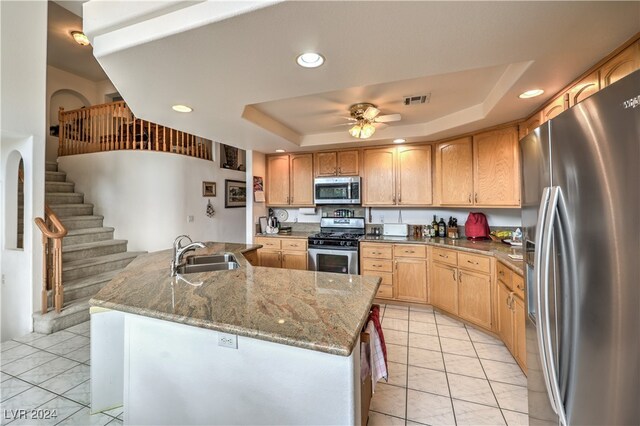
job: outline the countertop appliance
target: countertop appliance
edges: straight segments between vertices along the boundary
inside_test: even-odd
[[[351,274],[358,274],[358,241],[365,233],[365,219],[361,217],[355,218],[328,218],[321,218],[320,228],[321,232],[308,237],[308,260],[309,270]]]
[[[585,100],[546,123],[521,140],[523,186],[522,199],[526,271],[526,334],[528,377],[529,423],[554,425],[605,424],[637,424],[640,420],[640,342],[639,335],[640,265],[638,261],[640,226],[639,158],[640,112],[640,71],[636,71]]]
[[[383,236],[393,236],[404,237],[408,236],[408,225],[399,223],[394,224],[392,223],[383,223]]]
[[[345,177],[323,177],[314,179],[314,202],[318,205],[359,205],[361,202],[361,178],[358,176],[347,176]]]

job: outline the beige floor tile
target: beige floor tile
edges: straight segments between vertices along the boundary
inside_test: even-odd
[[[20,343],[16,341],[12,340],[10,340],[0,343],[0,352],[3,352],[7,350],[12,349],[18,346],[20,346]]]
[[[474,346],[477,352],[479,358],[484,359],[506,362],[511,363],[515,363],[515,360],[507,348],[503,345],[498,345],[482,343],[474,343]]]
[[[29,410],[35,408],[50,400],[54,399],[57,395],[34,386],[29,389],[10,398],[2,403],[3,414],[7,410],[20,410],[18,409]]]
[[[414,321],[409,321],[409,331],[412,333],[425,334],[437,336],[438,334],[437,327],[435,324],[431,323],[420,322]]]
[[[82,383],[90,379],[90,367],[86,365],[80,364],[58,375],[39,384],[39,386],[57,394],[62,394],[68,391]]]
[[[2,352],[0,356],[0,361],[2,362],[2,366],[4,366],[15,361],[20,360],[29,355],[38,352],[38,349],[32,347],[27,345],[19,344],[7,350]],[[4,367],[2,370],[5,371]]]
[[[408,343],[408,333],[404,331],[391,330],[387,330],[383,329],[384,339],[386,343],[399,345],[406,346]]]
[[[431,350],[436,351],[441,351],[440,340],[437,336],[423,334],[409,333],[409,346],[418,348]]]
[[[389,415],[404,418],[406,407],[406,389],[404,388],[379,383],[376,387],[371,401],[370,410]]]
[[[492,387],[498,402],[500,408],[523,413],[528,413],[528,395],[527,388],[519,386],[495,382],[491,382],[491,387]]]
[[[88,345],[90,342],[89,338],[81,335],[76,335],[76,336],[57,344],[50,347],[45,350],[48,352],[54,353],[58,355],[64,355],[75,352],[77,350]]]
[[[58,424],[58,425],[63,426],[73,425],[92,426],[102,426],[108,424],[114,420],[112,417],[105,415],[100,413],[91,415],[89,409],[90,408],[84,408],[74,414]]]
[[[4,401],[17,395],[27,390],[33,386],[32,384],[23,381],[16,378],[10,378],[10,379],[3,381],[0,386],[0,401]]]
[[[386,307],[386,309],[392,310],[403,311],[407,311],[408,313],[409,307],[407,306],[399,305],[395,304],[387,304]]]
[[[464,327],[464,323],[448,316],[443,314],[435,313],[436,323],[439,325],[453,326],[460,327]]]
[[[447,374],[450,389],[452,398],[491,406],[498,407],[498,405],[492,391],[488,381],[485,379],[476,378],[453,374]]]
[[[468,332],[472,341],[474,342],[492,344],[499,345],[503,345],[502,341],[480,330],[474,328],[470,326],[466,326]]]
[[[395,309],[387,307],[384,312],[383,319],[384,321],[384,318],[394,318],[404,320],[408,320],[409,313],[408,310]]]
[[[469,341],[469,336],[466,330],[466,328],[462,327],[442,325],[437,326],[439,336],[453,339]]]
[[[87,406],[90,404],[91,397],[90,396],[90,380],[87,381],[71,389],[62,395],[74,401]]]
[[[421,305],[419,306],[411,306],[410,308],[410,312],[433,312],[433,307],[430,305]]]
[[[478,359],[469,357],[445,353],[444,355],[446,370],[449,373],[459,374],[484,379],[486,377]]]
[[[435,324],[435,316],[433,312],[424,312],[410,310],[409,318],[411,321],[422,322],[430,323]]]
[[[394,362],[403,364],[407,364],[407,354],[408,350],[406,346],[396,345],[386,343],[387,353],[387,362]]]
[[[408,387],[411,389],[427,392],[449,397],[449,389],[445,372],[412,366],[408,366]]]
[[[476,357],[476,353],[472,344],[471,341],[465,340],[461,340],[444,337],[440,337],[442,352],[473,357]]]
[[[64,341],[72,338],[77,335],[63,330],[46,336],[38,339],[32,342],[31,345],[40,349],[45,349],[58,344]]]
[[[416,348],[409,348],[409,365],[420,367],[427,368],[444,371],[444,366],[442,358],[442,354],[440,352],[427,350]]]
[[[520,368],[517,364],[486,360],[482,359],[481,361],[487,376],[490,381],[502,382],[525,387],[527,386],[527,379]]]
[[[12,426],[18,426],[22,425],[29,426],[39,426],[54,425],[65,419],[84,408],[83,406],[65,398],[59,396],[37,407],[39,413],[41,409],[43,413],[50,414],[50,417],[36,420],[30,418],[16,421],[11,423]]]
[[[59,357],[24,373],[19,375],[18,377],[23,380],[35,384],[40,384],[80,364],[79,363],[62,357]]]
[[[384,414],[378,413],[374,411],[370,411],[367,426],[405,426],[405,420],[401,418],[391,416]]]
[[[393,362],[388,362],[388,374],[389,384],[403,387],[406,387],[407,383],[407,365]]]
[[[455,424],[451,399],[447,397],[413,390],[409,389],[407,397],[407,419],[409,420],[431,425],[451,425]]]
[[[483,425],[492,426],[505,425],[505,423],[500,409],[496,408],[455,399],[453,399],[453,403],[458,426],[467,426]]]
[[[408,330],[408,321],[389,317],[385,317],[382,322],[382,327],[384,331],[389,330],[395,330],[407,332]]]
[[[502,410],[503,415],[505,418],[508,426],[529,426],[529,419],[527,414],[520,413],[507,410]]]
[[[39,351],[39,350],[13,362],[5,364],[4,360],[1,366],[2,370],[10,375],[17,376],[39,366],[50,362],[58,357],[56,355],[43,351]]]

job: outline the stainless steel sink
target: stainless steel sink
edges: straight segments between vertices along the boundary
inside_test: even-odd
[[[186,262],[187,265],[216,264],[221,263],[227,263],[232,262],[237,264],[237,260],[233,254],[229,253],[224,254],[206,255],[193,256],[187,257]],[[234,267],[230,269],[235,269]]]
[[[198,273],[202,272],[219,271],[238,269],[239,265],[236,261],[232,261],[230,262],[209,263],[193,264],[186,264],[181,266],[177,268],[177,273],[180,274]]]

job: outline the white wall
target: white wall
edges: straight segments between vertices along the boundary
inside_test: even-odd
[[[39,304],[42,275],[41,235],[33,223],[34,216],[42,216],[44,200],[44,169],[46,124],[46,52],[47,2],[4,2],[0,3],[1,36],[0,85],[1,98],[0,133],[0,208],[1,231],[0,270],[2,278],[0,286],[0,342],[29,332],[33,329],[32,313]],[[24,161],[25,182],[24,187],[24,250],[10,249],[11,245],[7,245],[7,213],[17,208],[15,163],[19,158],[17,151]],[[15,226],[15,219],[9,226]]]
[[[256,151],[252,151],[252,170],[253,170],[251,178],[253,181],[253,176],[258,176],[263,178],[263,182],[266,182],[266,158],[265,154]],[[259,221],[259,217],[263,216],[267,216],[267,212],[268,210],[265,202],[254,202],[252,214],[250,218],[252,226],[251,230],[252,234],[251,238],[253,238],[253,234],[255,230],[255,226]]]
[[[181,234],[188,234],[195,241],[245,242],[245,208],[224,209],[224,179],[245,180],[245,173],[219,168],[219,163],[170,153],[130,151],[112,151],[59,157],[59,169],[67,173],[67,179],[76,183],[76,192],[85,193],[85,202],[94,204],[94,214],[105,216],[104,226],[115,227],[114,238],[129,240],[129,251],[154,251],[170,248],[175,237]],[[217,183],[217,196],[209,198],[202,197],[202,181],[212,181]],[[216,212],[213,218],[206,217],[207,199],[210,199]],[[193,223],[187,223],[187,217],[193,215]]]

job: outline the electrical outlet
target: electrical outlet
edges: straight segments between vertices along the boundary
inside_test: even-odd
[[[384,215],[380,215],[380,223],[382,223],[383,225],[384,221]]]
[[[221,346],[234,349],[237,349],[237,335],[222,333],[218,332],[218,346]]]
[[[194,221],[194,216],[192,215],[188,215],[187,218],[187,222],[189,223],[193,223]]]

